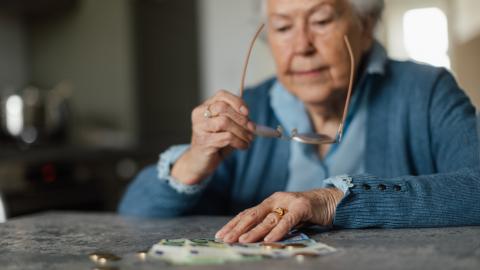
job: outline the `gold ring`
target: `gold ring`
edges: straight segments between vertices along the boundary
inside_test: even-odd
[[[277,214],[279,217],[283,217],[286,214],[287,210],[283,208],[279,207],[278,207],[274,209],[273,208],[272,212]]]
[[[218,116],[218,114],[214,115],[213,114],[210,109],[210,105],[212,104],[209,104],[203,114],[204,118],[212,118]]]
[[[212,116],[212,115],[211,111],[207,108],[204,112],[203,116],[205,117],[203,118],[211,118]]]

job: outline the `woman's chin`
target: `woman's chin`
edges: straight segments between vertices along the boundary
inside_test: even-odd
[[[313,104],[319,104],[327,102],[330,98],[334,92],[330,89],[332,88],[327,88],[323,86],[317,85],[313,84],[315,85],[307,85],[309,86],[304,85],[300,87],[291,88],[293,89],[293,94],[304,103]]]

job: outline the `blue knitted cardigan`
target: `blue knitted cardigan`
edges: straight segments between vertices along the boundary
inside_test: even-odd
[[[384,74],[369,76],[364,86],[369,88],[365,167],[368,174],[352,176],[354,186],[338,206],[334,221],[336,227],[347,228],[383,227],[387,228],[480,225],[480,167],[479,144],[474,107],[448,71],[414,63],[387,60]],[[196,214],[223,215],[233,215],[246,208],[254,206],[275,192],[285,190],[288,178],[289,142],[277,139],[257,138],[247,151],[237,151],[227,158],[216,171],[208,185],[203,191],[193,194],[178,193],[168,184],[166,179],[158,179],[156,166],[148,167],[141,172],[129,187],[119,207],[120,214],[150,217],[167,217]],[[245,99],[249,106],[251,119],[257,123],[274,127],[280,124],[270,106],[269,93],[274,80],[270,80],[245,93]]]

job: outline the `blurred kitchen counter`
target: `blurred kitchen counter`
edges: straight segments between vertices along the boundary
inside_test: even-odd
[[[35,147],[24,149],[18,147],[8,146],[2,146],[0,152],[0,162],[12,162],[16,161],[27,162],[42,162],[56,160],[86,160],[110,158],[129,156],[137,156],[154,155],[159,153],[167,146],[161,145],[153,147],[144,147],[136,148],[132,147],[126,148],[111,148],[90,146],[74,145],[59,145],[55,146]]]
[[[26,150],[22,150],[12,147],[1,147],[0,152],[0,195],[3,199],[10,217],[50,210],[111,211],[115,209],[127,185],[142,168],[157,161],[158,155],[166,146],[159,146],[120,149],[93,147],[71,146],[59,146],[37,147]]]

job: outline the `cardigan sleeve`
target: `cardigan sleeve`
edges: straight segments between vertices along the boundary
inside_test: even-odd
[[[162,154],[159,163],[148,167],[141,171],[127,189],[118,207],[118,212],[122,215],[144,217],[150,217],[163,218],[181,216],[198,212],[212,214],[225,214],[228,200],[224,197],[229,195],[228,189],[231,178],[231,166],[235,158],[235,154],[230,155],[226,160],[224,160],[212,175],[203,180],[201,184],[189,186],[183,185],[170,177],[169,170],[165,168],[165,165],[169,166],[170,162],[174,163],[185,146],[181,146],[171,148]]]
[[[157,165],[158,174],[158,178],[167,181],[171,187],[177,191],[178,193],[193,194],[201,192],[207,186],[211,179],[211,177],[208,177],[199,183],[198,184],[190,185],[184,184],[175,178],[171,174],[171,168],[180,157],[187,152],[191,145],[176,145],[171,147],[161,154],[159,161]]]
[[[191,193],[178,192],[170,183],[168,179],[160,179],[158,176],[158,167],[153,165],[146,168],[141,172],[137,176],[127,189],[119,205],[118,212],[122,215],[145,217],[156,217],[160,218],[180,216],[191,209],[195,205],[202,195],[202,191]]]
[[[479,141],[475,110],[466,96],[458,87],[453,77],[446,70],[439,77],[433,89],[429,102],[429,120],[430,148],[436,170],[435,174],[425,175],[413,175],[391,178],[385,178],[372,175],[351,176],[353,186],[349,190],[349,195],[344,198],[337,208],[334,225],[341,228],[356,228],[377,227],[390,228],[413,227],[433,227],[475,225],[480,225],[480,176]]]
[[[147,217],[171,217],[197,214],[208,215],[224,215],[231,214],[232,188],[236,179],[235,175],[239,164],[239,152],[235,151],[225,159],[210,177],[206,179],[199,185],[188,187],[179,183],[169,176],[168,166],[174,163],[187,146],[172,148],[170,153],[164,153],[157,166],[151,166],[144,169],[133,181],[127,189],[118,207],[118,212],[123,215]],[[250,117],[257,120],[263,114],[257,113],[258,109],[267,110],[264,106],[256,106],[267,100],[269,90],[276,79],[270,79],[255,88],[255,92],[246,89],[244,99],[250,107]]]

